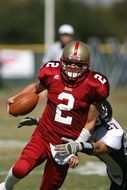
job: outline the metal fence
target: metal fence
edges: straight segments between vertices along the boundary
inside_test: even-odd
[[[90,40],[89,38],[88,44],[90,48],[91,52],[91,69],[102,73],[106,75],[109,80],[111,87],[112,90],[120,86],[122,87],[127,86],[127,40],[126,40],[121,44],[114,38],[107,38],[105,42],[105,43],[102,44],[100,40],[96,38],[91,38]]]

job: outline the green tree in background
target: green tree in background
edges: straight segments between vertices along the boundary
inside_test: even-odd
[[[42,8],[43,10],[43,5],[42,1],[38,0],[5,0],[7,1],[1,0],[0,3],[0,43],[40,43],[42,42],[43,32],[42,26],[43,24],[43,13]]]
[[[68,0],[56,0],[56,23],[58,24],[57,28],[61,23],[65,23],[67,22],[71,24],[75,27],[78,37],[84,41],[86,41],[89,37],[94,36],[96,36],[103,40],[104,39],[109,36],[117,37],[118,39],[122,40],[126,38],[127,30],[127,13],[126,8],[127,10],[127,4],[126,2],[113,4],[113,6],[109,7],[105,7],[99,6],[94,4],[93,6],[89,6],[82,1],[70,0],[68,4]]]

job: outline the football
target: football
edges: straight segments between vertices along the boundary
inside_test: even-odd
[[[9,104],[8,110],[9,114],[16,117],[16,116],[20,116],[25,115],[31,112],[36,106],[38,102],[39,98],[39,96],[37,94],[33,93],[24,93],[14,98],[14,102]]]

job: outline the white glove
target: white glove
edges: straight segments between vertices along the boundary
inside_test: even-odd
[[[54,149],[57,153],[58,154],[62,156],[73,154],[75,154],[80,151],[84,148],[83,144],[81,142],[77,142],[71,139],[65,138],[63,136],[62,140],[66,141],[64,142],[69,142],[65,144],[60,144],[55,146],[55,149]]]
[[[93,145],[89,142],[78,142],[71,139],[65,138],[64,137],[61,139],[65,141],[69,143],[63,144],[55,145],[55,149],[54,150],[56,151],[56,155],[63,156],[72,155],[73,153],[73,155],[80,151],[88,154],[92,154],[94,150],[94,149]]]

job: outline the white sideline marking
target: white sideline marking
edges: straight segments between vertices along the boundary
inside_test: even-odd
[[[95,161],[97,162],[87,161],[89,162],[85,162],[87,163],[81,166],[79,166],[74,169],[70,169],[70,173],[71,172],[82,175],[95,175],[106,176],[106,167],[104,163],[103,162]]]
[[[0,140],[0,147],[7,148],[15,148],[22,147],[28,142],[16,140],[2,140],[4,139]]]

